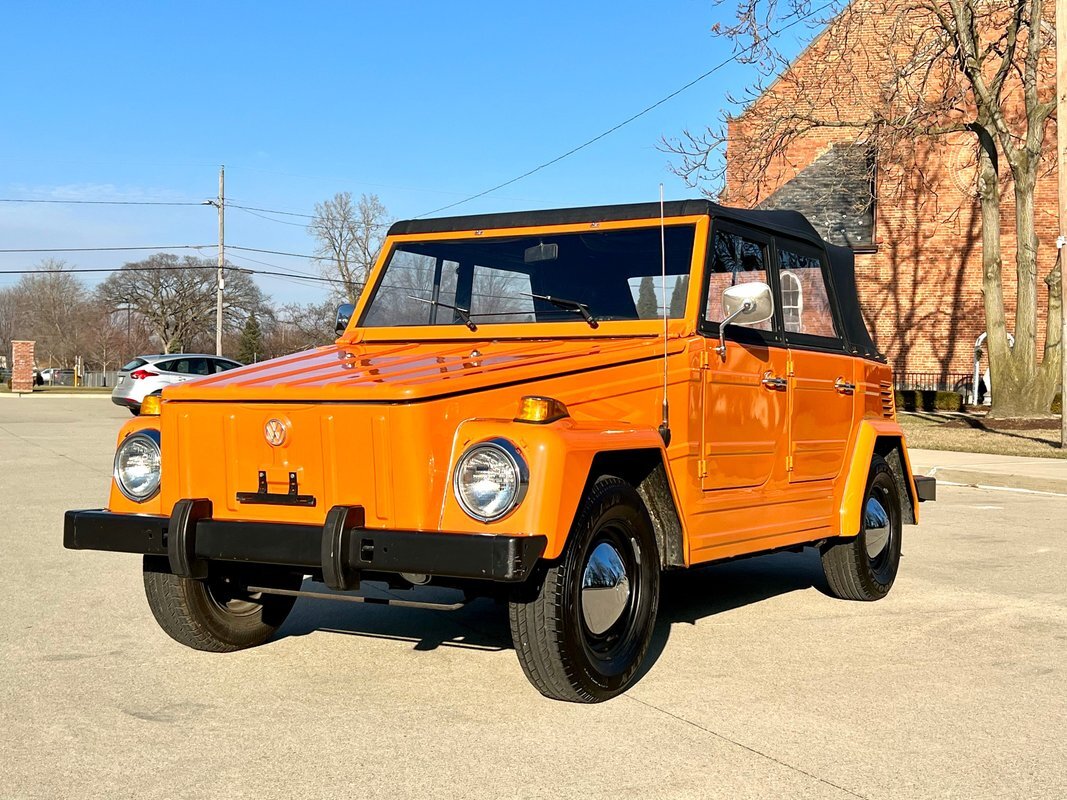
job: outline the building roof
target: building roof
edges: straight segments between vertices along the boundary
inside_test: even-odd
[[[760,209],[791,208],[803,213],[824,238],[832,244],[856,248],[871,247],[874,240],[874,221],[873,162],[872,155],[867,147],[850,143],[834,145],[756,207]]]

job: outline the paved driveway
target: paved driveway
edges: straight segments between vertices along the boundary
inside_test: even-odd
[[[925,524],[908,530],[900,578],[888,599],[871,605],[837,601],[825,596],[814,553],[772,556],[668,576],[650,669],[626,696],[595,707],[545,701],[526,683],[510,646],[503,610],[484,600],[451,615],[301,599],[277,640],[259,649],[224,656],[184,650],[158,630],[144,601],[137,557],[62,550],[61,520],[64,509],[100,506],[106,495],[115,433],[126,415],[106,399],[0,398],[0,797],[383,797],[598,797],[1059,798],[1067,797],[1067,668],[1067,499],[964,488],[943,487],[939,503],[924,506]]]

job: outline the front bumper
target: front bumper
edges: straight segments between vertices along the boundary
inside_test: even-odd
[[[205,577],[208,562],[233,562],[285,566],[316,572],[321,569],[325,583],[337,589],[355,588],[362,572],[409,573],[514,583],[524,581],[547,547],[545,536],[514,536],[369,529],[363,526],[362,508],[337,506],[330,510],[324,526],[212,520],[209,500],[181,500],[170,517],[113,513],[103,510],[74,510],[64,513],[64,548],[160,555],[168,558],[172,573],[186,577]]]

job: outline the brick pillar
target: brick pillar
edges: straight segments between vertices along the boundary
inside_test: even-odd
[[[12,384],[11,388],[13,392],[32,392],[34,387],[34,359],[35,341],[12,341],[13,358],[12,373]]]

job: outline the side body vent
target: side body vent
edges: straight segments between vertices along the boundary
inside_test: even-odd
[[[888,419],[895,419],[895,407],[894,390],[892,384],[887,382],[880,382],[880,392],[883,416]]]

